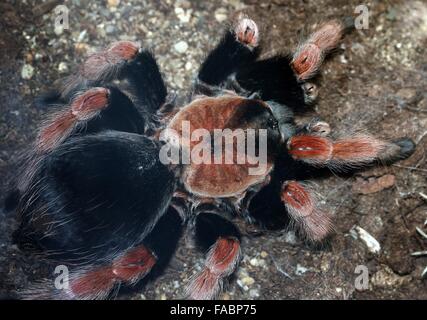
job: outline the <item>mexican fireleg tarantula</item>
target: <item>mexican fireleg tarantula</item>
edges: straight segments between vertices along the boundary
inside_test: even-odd
[[[300,45],[294,53],[259,60],[259,31],[254,21],[240,14],[234,24],[202,64],[187,105],[179,108],[167,102],[167,91],[152,53],[131,42],[116,42],[108,48],[89,57],[76,75],[69,77],[60,90],[49,93],[40,102],[46,105],[54,105],[57,110],[41,128],[15,192],[20,224],[13,237],[22,248],[35,250],[54,263],[68,266],[70,271],[69,287],[58,291],[51,280],[24,291],[23,296],[33,298],[66,298],[85,299],[106,298],[121,284],[131,285],[168,262],[175,249],[185,223],[195,236],[196,244],[207,254],[204,269],[193,277],[186,292],[191,299],[210,299],[217,296],[225,279],[235,271],[241,258],[240,233],[229,217],[242,217],[251,223],[264,215],[288,215],[292,226],[308,241],[317,242],[325,238],[332,229],[331,215],[318,206],[314,193],[296,180],[306,179],[311,167],[323,167],[335,170],[360,167],[377,162],[388,163],[408,157],[416,147],[408,137],[387,142],[363,133],[334,139],[326,122],[315,120],[304,126],[295,126],[293,111],[300,111],[317,96],[316,86],[308,81],[316,75],[326,55],[336,47],[349,25],[337,20],[324,23]],[[256,175],[247,174],[253,163],[213,164],[164,164],[158,156],[165,142],[159,138],[164,129],[175,129],[179,134],[184,120],[191,122],[191,130],[203,128],[211,132],[216,129],[266,130],[268,151],[265,173]],[[180,139],[177,147],[191,149],[194,143]]]

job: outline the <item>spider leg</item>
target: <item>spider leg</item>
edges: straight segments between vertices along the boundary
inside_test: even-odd
[[[78,73],[69,77],[64,83],[60,90],[62,99],[68,100],[77,92],[85,89],[89,87],[100,86],[106,86],[115,80],[123,80],[127,84],[126,89],[130,94],[134,103],[141,113],[148,116],[153,114],[166,102],[167,90],[156,61],[152,52],[142,48],[136,43],[128,41],[119,41],[113,43],[107,48],[93,54],[88,57],[81,67]],[[55,94],[51,93],[45,101],[50,103],[55,101]]]
[[[301,110],[302,106],[311,104],[316,100],[318,93],[318,89],[316,84],[307,81],[315,75],[320,67],[326,55],[337,46],[346,28],[343,22],[337,20],[333,20],[324,24],[305,41],[301,44],[293,55],[280,54],[275,56],[248,64],[243,65],[238,68],[235,78],[239,86],[250,94],[256,92],[262,100],[266,101],[271,100],[289,107],[294,110]]]
[[[215,49],[211,51],[201,66],[196,83],[195,88],[197,92],[205,93],[205,86],[210,87],[218,87],[225,83],[232,74],[236,71],[238,67],[252,62],[257,58],[259,53],[258,46],[259,31],[255,22],[244,15],[239,15],[236,22],[225,34],[220,42]]]
[[[359,167],[370,164],[377,161],[387,164],[409,157],[415,151],[415,144],[410,138],[402,138],[392,141],[384,141],[366,134],[358,134],[348,137],[334,140],[325,136],[310,134],[302,134],[291,137],[288,141],[287,146],[288,152],[295,160],[299,160],[311,165],[322,167],[327,167],[334,170],[339,170]]]
[[[91,299],[103,299],[107,298],[112,290],[119,284],[124,282],[130,285],[134,284],[148,274],[156,263],[157,259],[154,253],[143,244],[126,251],[116,257],[111,263],[100,266],[92,266],[72,272],[70,276],[68,289],[65,292],[65,294],[58,294],[61,299],[67,298],[72,299],[86,300]]]
[[[281,199],[285,206],[293,222],[306,238],[311,241],[320,241],[326,237],[333,229],[332,220],[330,214],[319,207],[315,194],[302,184],[295,181],[286,181],[282,184],[281,195]]]
[[[301,109],[306,103],[305,92],[302,85],[298,81],[290,65],[291,61],[290,57],[286,55],[278,55],[241,66],[236,72],[235,79],[240,87],[249,94],[257,93],[262,100],[267,101],[274,101],[295,110]]]
[[[73,274],[70,283],[67,295],[75,299],[100,299],[107,298],[113,289],[122,283],[129,285],[134,285],[150,273],[150,276],[161,271],[167,264],[175,251],[179,239],[182,233],[182,219],[175,209],[169,207],[168,211],[159,219],[154,228],[140,244],[136,245],[120,254],[111,258],[111,262],[102,266],[94,267],[88,270],[78,271]]]
[[[202,212],[197,216],[195,225],[196,231],[196,239],[197,243],[206,254],[206,258],[204,267],[201,272],[197,273],[192,279],[186,290],[187,296],[192,299],[214,299],[222,290],[224,279],[232,274],[240,260],[240,234],[237,228],[229,221],[214,213]]]
[[[139,49],[139,50],[135,58],[125,65],[121,73],[120,77],[127,80],[131,86],[129,90],[134,99],[134,103],[142,113],[154,114],[165,104],[167,95],[167,89],[159,69],[159,67],[152,52],[144,49]]]
[[[115,87],[94,87],[76,94],[69,103],[65,105],[58,111],[52,114],[41,129],[36,141],[36,151],[41,152],[50,151],[72,135],[78,135],[94,133],[104,130],[114,130],[142,134],[144,131],[144,120],[132,103],[129,98]]]
[[[344,22],[337,20],[332,20],[322,25],[303,42],[299,45],[292,58],[291,65],[299,80],[305,81],[315,76],[324,60],[325,56],[338,46],[339,43],[344,34],[346,27]]]

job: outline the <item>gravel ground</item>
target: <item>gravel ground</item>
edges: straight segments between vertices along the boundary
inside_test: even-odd
[[[244,260],[222,299],[363,299],[392,298],[427,299],[427,281],[421,279],[421,272],[427,264],[427,258],[410,256],[410,252],[426,250],[427,244],[415,231],[416,226],[422,227],[427,218],[427,203],[422,195],[427,193],[427,166],[426,159],[427,137],[427,3],[422,1],[369,1],[369,29],[355,32],[346,37],[338,54],[325,65],[319,83],[321,87],[319,101],[309,118],[316,114],[329,122],[335,130],[357,130],[363,128],[380,137],[395,138],[408,135],[418,143],[417,151],[411,158],[390,167],[379,167],[347,176],[332,175],[316,181],[318,191],[331,208],[336,220],[336,232],[328,246],[313,249],[303,243],[291,232],[268,232],[244,228]],[[17,172],[17,157],[34,137],[38,121],[45,112],[32,104],[34,97],[48,89],[54,81],[78,67],[86,55],[119,39],[137,40],[154,50],[171,92],[182,95],[190,85],[200,62],[221,34],[225,23],[234,12],[242,10],[249,14],[261,27],[266,56],[294,47],[300,36],[325,19],[352,15],[360,1],[241,1],[110,0],[106,1],[71,0],[63,2],[69,9],[69,30],[55,29],[53,9],[61,1],[1,1],[0,69],[0,198],[4,198],[8,182]],[[201,268],[203,258],[183,241],[170,266],[163,275],[141,287],[119,294],[117,298],[144,299],[173,299],[182,297],[184,284],[192,273]],[[0,213],[0,297],[11,297],[14,290],[24,286],[37,275],[41,267],[38,261],[26,256],[9,242],[14,223],[13,214]],[[367,266],[370,277],[368,288],[360,291],[355,289],[356,269],[360,265]],[[380,250],[375,253],[357,232],[362,227],[379,242]]]

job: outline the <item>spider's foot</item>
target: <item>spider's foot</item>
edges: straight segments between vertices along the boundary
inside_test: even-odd
[[[316,31],[304,42],[299,46],[294,55],[291,65],[300,80],[305,80],[314,76],[317,72],[324,59],[325,55],[338,46],[344,32],[344,24],[337,20],[333,20],[324,24]]]
[[[329,135],[331,131],[330,125],[327,122],[316,119],[316,120],[311,121],[307,126],[307,131],[310,133],[315,134],[319,136],[325,137]]]
[[[122,63],[127,62],[135,58],[139,50],[139,45],[133,42],[129,41],[118,41],[109,46],[106,50],[98,52],[88,57],[83,66],[82,67],[81,73],[84,78],[88,80],[98,80],[102,77],[105,76],[119,67]]]
[[[226,277],[233,273],[240,259],[240,243],[236,238],[219,238],[209,252],[206,260],[204,269],[193,278],[186,290],[187,295],[190,299],[201,300],[213,299],[220,293],[225,276]]]
[[[287,209],[287,210],[297,226],[307,238],[308,240],[317,242],[326,238],[333,229],[333,226],[330,214],[318,208],[317,201],[312,193],[307,190],[304,186],[295,181],[285,181],[282,187],[281,198]]]
[[[317,98],[318,94],[318,87],[314,83],[306,82],[302,85],[302,88],[304,92],[304,99],[306,104],[310,104],[314,102]]]
[[[235,33],[238,41],[243,44],[249,47],[254,48],[258,46],[259,36],[259,30],[257,24],[253,20],[249,18],[244,16],[240,16],[234,28]]]

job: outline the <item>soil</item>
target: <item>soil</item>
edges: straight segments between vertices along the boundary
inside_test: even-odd
[[[377,167],[350,175],[332,175],[314,181],[317,190],[334,215],[335,232],[328,245],[314,248],[297,239],[292,231],[247,232],[243,240],[244,259],[221,299],[427,299],[427,280],[420,277],[427,264],[427,257],[412,257],[411,252],[426,250],[427,242],[416,231],[416,227],[422,228],[427,218],[427,202],[423,197],[427,192],[427,51],[427,1],[397,1],[369,1],[369,29],[357,30],[346,36],[339,50],[325,65],[319,80],[320,96],[314,110],[298,120],[304,121],[317,115],[330,123],[334,131],[343,132],[365,130],[381,138],[411,137],[418,145],[414,156],[393,165]],[[171,93],[184,94],[189,87],[202,59],[220,37],[225,24],[236,11],[244,10],[260,25],[265,57],[294,48],[302,36],[327,19],[353,15],[360,1],[296,1],[281,0],[265,1],[247,0],[211,1],[157,0],[104,1],[72,0],[63,2],[69,10],[69,29],[54,29],[55,13],[54,8],[61,1],[1,1],[0,67],[0,200],[4,199],[11,179],[19,172],[18,157],[34,138],[38,122],[47,111],[34,105],[34,98],[49,89],[55,81],[76,69],[87,54],[120,39],[138,40],[155,52]],[[14,213],[0,211],[0,297],[11,298],[16,290],[24,287],[38,275],[42,266],[37,260],[20,251],[10,240],[15,224]],[[202,267],[204,258],[183,240],[165,273],[144,286],[117,295],[117,299],[175,299],[183,296],[184,285],[191,274]],[[361,265],[366,267],[369,273],[368,285],[362,288],[356,286]],[[378,252],[358,234],[360,227],[378,241]]]

